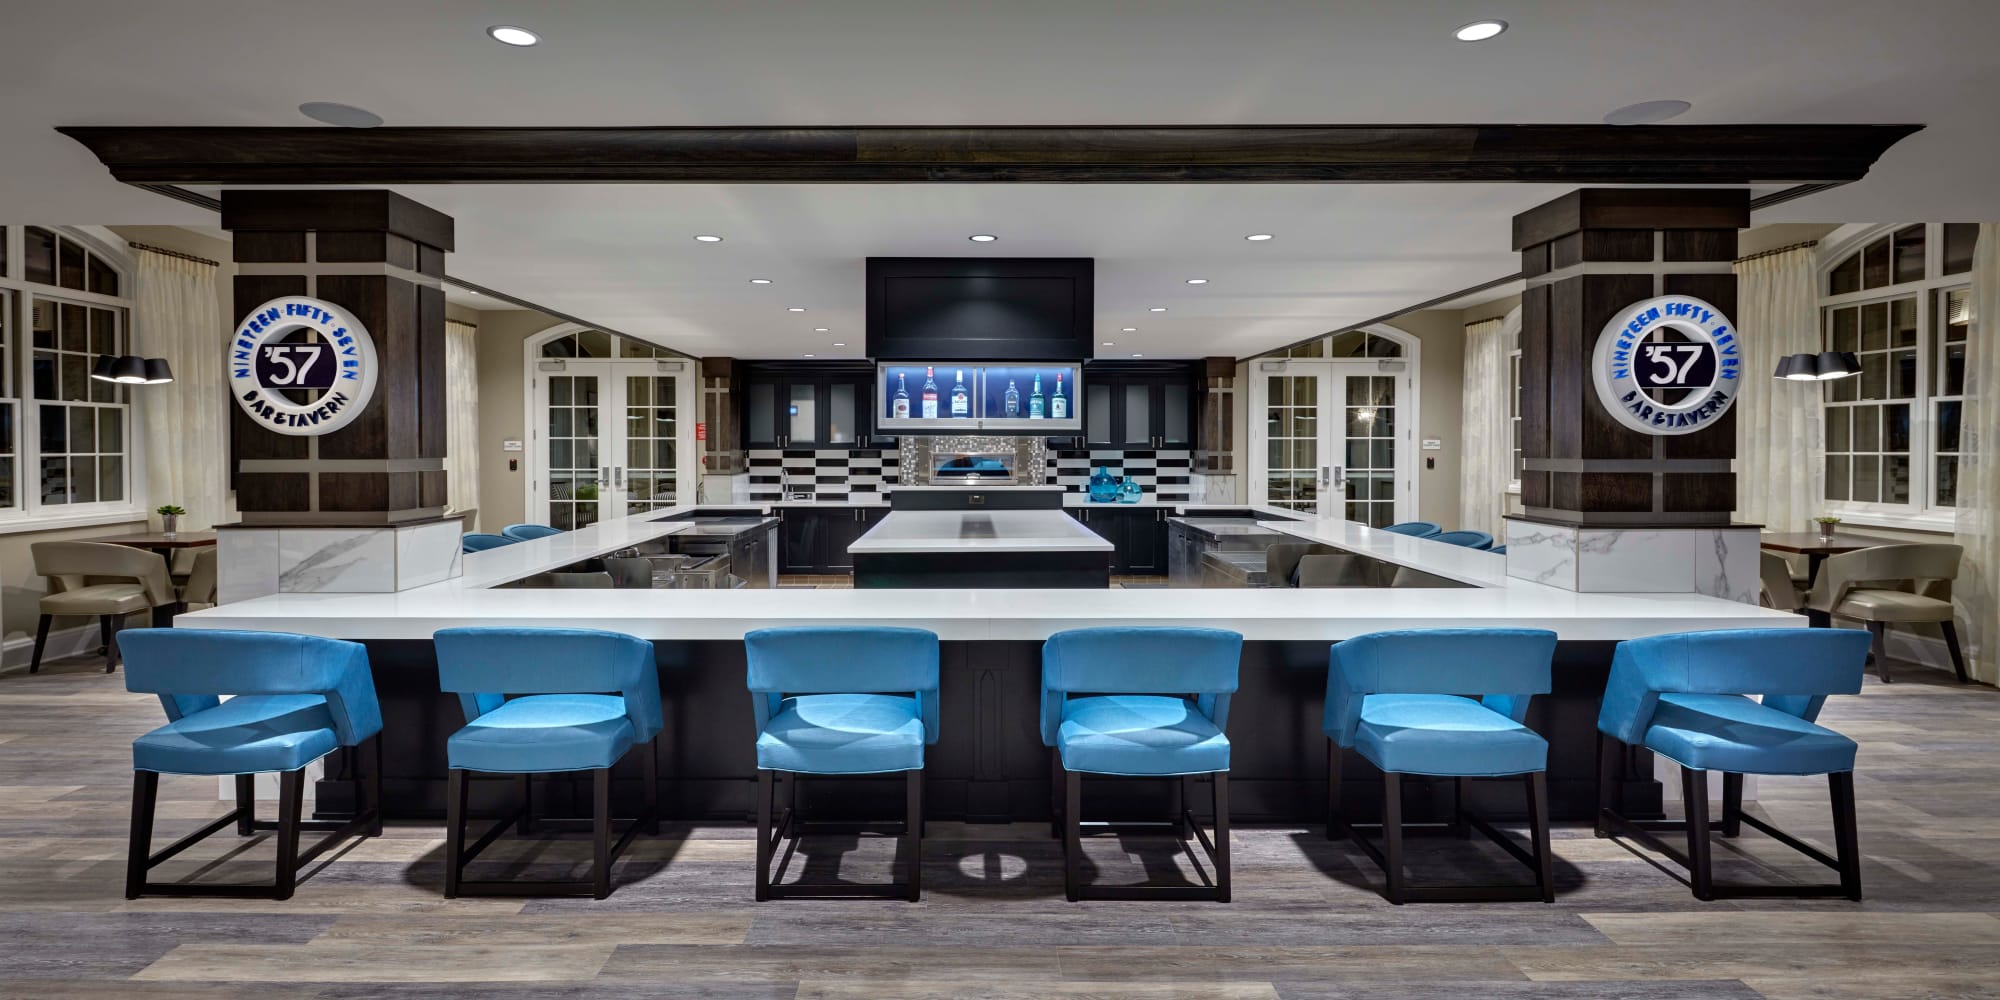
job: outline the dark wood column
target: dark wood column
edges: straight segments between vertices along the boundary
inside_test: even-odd
[[[1655,436],[1629,429],[1613,419],[1596,395],[1590,368],[1592,351],[1607,322],[1633,303],[1664,294],[1698,296],[1733,318],[1737,311],[1736,280],[1731,268],[1739,230],[1749,223],[1749,196],[1746,190],[1586,189],[1575,191],[1513,218],[1513,245],[1521,254],[1526,286],[1522,306],[1521,357],[1524,513],[1533,520],[1618,527],[1728,524],[1735,503],[1733,410],[1694,434]]]
[[[234,311],[238,318],[278,295],[309,295],[343,306],[368,329],[381,369],[374,395],[354,423],[317,437],[283,435],[267,429],[232,405],[231,462],[244,523],[359,525],[394,524],[437,516],[446,504],[446,410],[444,256],[455,245],[452,218],[394,193],[380,190],[259,190],[224,192],[221,223],[234,237]]]

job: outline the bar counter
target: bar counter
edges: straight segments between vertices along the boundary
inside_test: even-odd
[[[668,718],[661,752],[662,808],[670,818],[743,818],[751,808],[755,772],[751,702],[746,691],[742,635],[751,629],[792,625],[901,625],[931,629],[942,639],[942,737],[928,757],[927,796],[931,818],[989,822],[1047,820],[1050,766],[1037,729],[1040,641],[1062,629],[1104,625],[1194,625],[1232,629],[1245,636],[1240,685],[1231,714],[1233,817],[1243,821],[1315,821],[1323,815],[1326,745],[1320,726],[1330,644],[1361,633],[1396,628],[1528,626],[1558,633],[1553,694],[1538,697],[1526,721],[1550,740],[1549,782],[1553,815],[1574,820],[1592,815],[1596,792],[1595,715],[1616,640],[1668,632],[1743,627],[1804,627],[1801,616],[1699,595],[1577,593],[1506,577],[1504,557],[1371,529],[1338,519],[1306,520],[1284,511],[1262,511],[1275,531],[1423,571],[1462,585],[1451,589],[1266,589],[560,590],[503,588],[499,585],[686,530],[681,506],[465,556],[465,573],[457,579],[395,594],[280,594],[180,615],[176,627],[284,631],[361,641],[367,645],[384,714],[389,766],[385,787],[388,816],[435,818],[444,812],[444,739],[463,723],[456,699],[439,695],[430,637],[439,628],[487,625],[603,628],[654,641]],[[826,813],[892,813],[901,793],[898,779],[808,782],[804,806]],[[1107,782],[1092,813],[1149,819],[1166,809],[1167,781]],[[1658,814],[1661,797],[1648,754],[1630,754],[1616,777],[1627,815]],[[1475,807],[1503,816],[1521,812],[1516,783],[1474,784]],[[541,793],[553,809],[581,809],[581,786],[553,777]],[[322,781],[318,808],[331,816],[348,808],[348,784]],[[1365,798],[1379,784],[1357,770],[1347,786],[1363,813],[1378,806]],[[511,782],[484,782],[476,799],[497,808],[511,796]],[[1418,821],[1447,800],[1448,783],[1439,783],[1435,799],[1411,802],[1407,815]],[[617,794],[637,798],[638,767],[628,760]],[[347,761],[333,761],[328,777],[344,775]]]

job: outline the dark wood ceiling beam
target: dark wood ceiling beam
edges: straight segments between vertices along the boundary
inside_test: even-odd
[[[1586,184],[1718,184],[1838,182],[1859,179],[1888,147],[1922,127],[1915,125],[1494,125],[626,128],[392,128],[65,127],[58,130],[90,148],[118,180],[136,184],[368,184],[480,182],[533,183],[598,182],[988,183],[1531,182]]]

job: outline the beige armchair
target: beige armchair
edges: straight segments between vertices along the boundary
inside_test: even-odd
[[[106,653],[106,672],[111,672],[117,664],[116,634],[128,615],[177,603],[165,559],[151,551],[110,544],[81,541],[38,542],[30,546],[36,572],[49,580],[49,593],[38,602],[40,615],[29,673],[38,672],[52,619],[58,616],[97,617]]]
[[[1295,577],[1302,557],[1314,554],[1334,554],[1338,551],[1324,544],[1299,542],[1270,543],[1266,548],[1266,586],[1273,588],[1291,588],[1296,586]]]
[[[1960,683],[1969,681],[1955,628],[1950,584],[1958,572],[1963,550],[1960,545],[1936,543],[1877,546],[1826,558],[1805,606],[1817,615],[1861,621],[1873,635],[1873,654],[1881,680],[1889,682],[1885,630],[1891,624],[1933,623],[1940,629]]]
[[[1298,587],[1303,588],[1376,587],[1378,574],[1375,560],[1349,553],[1310,554],[1298,559]]]
[[[181,588],[181,603],[185,605],[199,604],[212,605],[217,604],[218,581],[217,558],[217,547],[210,546],[196,550],[187,580]]]
[[[1781,554],[1768,551],[1760,551],[1760,576],[1762,588],[1762,603],[1767,607],[1780,610],[1795,611],[1805,606],[1806,596],[1799,591],[1789,563]]]

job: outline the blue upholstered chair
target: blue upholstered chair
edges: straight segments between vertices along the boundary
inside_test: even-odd
[[[1616,650],[1598,722],[1600,744],[1598,837],[1625,833],[1685,865],[1696,898],[1756,896],[1839,896],[1861,900],[1860,865],[1852,773],[1857,747],[1852,740],[1814,723],[1828,695],[1859,693],[1871,639],[1866,631],[1845,629],[1739,629],[1663,635],[1621,642]],[[1839,884],[1733,886],[1716,884],[1712,877],[1707,775],[1711,770],[1723,773],[1722,836],[1733,839],[1745,822],[1839,873]],[[1742,775],[1828,775],[1837,856],[1831,857],[1742,810]],[[1634,821],[1623,816],[1615,799],[1616,778],[1626,767],[1627,747],[1647,749],[1680,765],[1686,818],[1682,821]],[[1686,832],[1685,855],[1654,835],[1655,831]]]
[[[758,849],[755,897],[758,901],[787,897],[844,896],[921,899],[922,797],[926,746],[936,743],[939,731],[939,646],[936,634],[922,629],[881,627],[797,627],[754,630],[746,634],[747,680],[756,720]],[[770,862],[780,844],[807,831],[797,811],[799,775],[879,775],[904,774],[906,814],[900,832],[908,852],[906,880],[884,885],[781,883],[788,848],[774,873]],[[790,774],[791,804],[773,824],[777,774]]]
[[[1505,554],[1507,550],[1507,546],[1503,544],[1501,545],[1495,546],[1488,550],[1489,551],[1495,554]]]
[[[1426,538],[1437,535],[1441,532],[1440,526],[1435,523],[1423,521],[1412,521],[1389,525],[1381,530],[1415,537]]]
[[[1454,530],[1428,536],[1430,540],[1480,550],[1487,550],[1492,547],[1493,537],[1488,532],[1473,530]]]
[[[658,737],[664,727],[660,689],[652,643],[621,633],[579,629],[487,627],[440,630],[433,635],[442,692],[458,694],[467,724],[447,739],[448,774],[446,895],[591,895],[601,900],[610,893],[609,868],[639,830],[658,831]],[[510,825],[527,834],[533,821],[529,784],[530,775],[578,771],[592,772],[593,877],[589,882],[494,882],[465,880],[463,868]],[[513,774],[520,807],[465,847],[470,774]],[[643,808],[614,845],[611,841],[610,791],[612,767],[636,748],[641,762]]]
[[[1067,899],[1163,899],[1230,900],[1228,777],[1231,745],[1225,734],[1231,697],[1237,688],[1242,636],[1230,630],[1173,627],[1106,627],[1060,631],[1043,644],[1040,724],[1044,744],[1052,748],[1052,781],[1062,792],[1056,811],[1064,843]],[[1175,806],[1170,828],[1184,842],[1191,831],[1206,849],[1213,872],[1212,885],[1091,886],[1082,879],[1081,779],[1084,774],[1169,779]],[[1203,835],[1186,801],[1193,775],[1211,775],[1215,832],[1212,844]]]
[[[462,536],[462,552],[469,553],[483,551],[513,544],[518,540],[502,535],[483,533],[467,533]]]
[[[1547,742],[1523,723],[1532,695],[1549,692],[1556,634],[1546,630],[1494,628],[1385,631],[1355,637],[1333,645],[1324,708],[1324,733],[1329,737],[1328,784],[1329,840],[1344,832],[1386,871],[1388,901],[1554,900],[1546,783]],[[1455,779],[1454,810],[1448,829],[1463,836],[1473,826],[1535,872],[1535,885],[1457,886],[1407,886],[1403,867],[1402,776]],[[1523,777],[1526,788],[1532,851],[1525,850],[1465,808],[1471,778]],[[1347,819],[1340,804],[1345,750],[1353,750],[1380,770],[1383,780],[1383,849],[1378,849]]]
[[[550,526],[526,523],[508,525],[503,528],[501,533],[505,538],[515,541],[522,541],[562,534],[561,530]]]
[[[140,628],[120,633],[128,691],[157,694],[169,722],[133,741],[134,797],[128,852],[126,899],[148,894],[291,898],[299,870],[337,841],[354,834],[381,834],[382,721],[365,649],[357,643],[291,634]],[[233,823],[241,836],[263,829],[277,831],[275,878],[271,886],[149,882],[149,870]],[[150,850],[159,777],[161,773],[235,777],[236,809],[155,854]],[[342,748],[370,759],[365,780],[351,756],[347,767],[357,784],[357,813],[345,822],[301,819],[306,766]],[[278,772],[280,798],[276,823],[255,820],[253,774]],[[300,853],[300,830],[331,831],[319,843]]]

